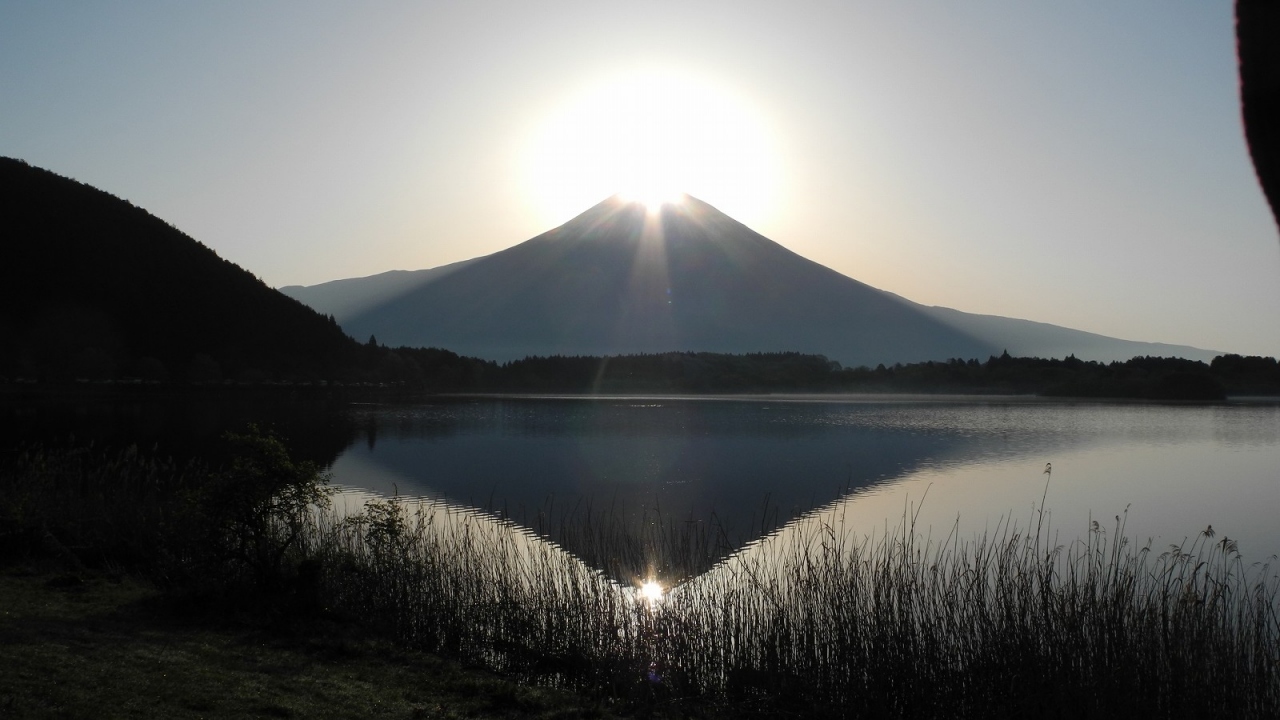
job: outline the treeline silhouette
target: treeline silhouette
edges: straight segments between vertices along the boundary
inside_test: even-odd
[[[370,343],[362,347],[362,366],[355,384],[376,384],[395,394],[440,393],[690,394],[741,393],[915,393],[938,394],[1028,394],[1055,397],[1118,398],[1165,400],[1219,400],[1228,396],[1280,396],[1280,366],[1273,357],[1221,355],[1208,364],[1179,358],[1139,357],[1123,362],[1084,361],[1071,356],[1064,359],[1018,358],[1005,353],[985,361],[956,359],[886,366],[846,368],[822,356],[792,352],[732,354],[681,352],[605,357],[581,356],[531,357],[502,364],[432,348],[389,348]]]
[[[1062,359],[1013,357],[1006,353],[983,360],[967,359],[847,368],[823,356],[793,352],[735,354],[680,352],[604,357],[588,356],[537,356],[501,364],[436,348],[383,347],[373,338],[351,354],[357,363],[322,378],[277,380],[258,378],[173,378],[162,381],[126,375],[114,376],[114,382],[166,386],[373,385],[395,394],[438,393],[691,394],[740,393],[851,393],[1028,394],[1055,397],[1116,398],[1164,400],[1218,400],[1229,396],[1280,396],[1280,366],[1275,358],[1229,354],[1206,363],[1178,358],[1138,357],[1122,362],[1083,361],[1072,356]]]
[[[1138,357],[1124,362],[1103,363],[1070,357],[1063,359],[1015,358],[1006,353],[983,361],[956,359],[887,366],[844,368],[822,356],[790,352],[735,355],[708,353],[671,353],[609,357],[534,357],[489,368],[472,376],[482,378],[479,388],[488,391],[592,393],[651,393],[838,392],[851,393],[874,392],[1016,394],[1074,397],[1213,400],[1232,395],[1280,395],[1280,368],[1274,358],[1223,355],[1208,364],[1179,358]]]

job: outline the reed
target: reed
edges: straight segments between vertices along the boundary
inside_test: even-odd
[[[176,516],[196,487],[204,486],[209,470],[197,462],[184,466],[132,447],[117,451],[73,443],[69,446],[28,446],[0,454],[0,560],[20,559],[30,555],[52,555],[72,565],[105,564],[129,570],[157,567],[165,563],[164,556],[172,550],[172,544],[163,542],[180,524]]]
[[[513,524],[437,504],[385,499],[344,520],[330,518],[316,524],[317,546],[325,548],[332,602],[385,622],[405,642],[489,665],[533,680],[646,702],[661,698],[710,708],[803,708],[851,716],[972,717],[1014,713],[1037,716],[1270,717],[1280,706],[1276,576],[1266,566],[1246,566],[1233,542],[1203,533],[1160,554],[1127,541],[1121,516],[1110,533],[1094,522],[1079,540],[1049,548],[1041,534],[1004,523],[992,534],[962,542],[957,532],[937,544],[919,536],[910,522],[871,538],[830,520],[809,518],[675,586],[657,603]],[[697,549],[697,542],[669,539],[654,547]],[[620,534],[596,532],[604,553]]]
[[[1006,715],[1035,716],[1266,717],[1280,709],[1280,676],[1277,672],[1277,582],[1268,567],[1246,568],[1232,542],[1204,536],[1153,557],[1150,548],[1133,548],[1124,535],[1122,517],[1110,536],[1095,524],[1079,541],[1047,548],[1042,538],[1005,524],[997,533],[963,543],[956,535],[937,545],[922,541],[909,523],[875,538],[861,538],[823,521],[778,539],[774,548],[732,561],[674,594],[662,613],[665,661],[682,683],[701,692],[815,699],[852,716],[941,717]]]
[[[177,562],[219,559],[232,567],[216,577],[260,588],[266,601],[350,617],[412,646],[480,664],[531,681],[621,699],[635,709],[732,715],[804,712],[853,717],[1204,717],[1263,718],[1280,716],[1280,581],[1270,565],[1246,563],[1234,542],[1207,530],[1164,550],[1130,542],[1121,515],[1107,528],[1093,521],[1068,543],[1050,542],[1042,511],[1027,524],[1005,521],[990,533],[967,539],[956,529],[940,541],[920,533],[906,513],[898,525],[870,535],[832,512],[813,514],[705,566],[725,549],[705,525],[650,519],[647,537],[596,513],[590,526],[559,528],[571,553],[508,520],[428,501],[374,498],[352,513],[318,504],[257,527],[277,536],[276,582],[259,582],[232,553],[181,556]],[[0,497],[7,522],[52,529],[80,545],[100,543],[99,552],[132,551],[132,536],[179,548],[174,519],[211,520],[208,514],[182,514],[208,477],[127,455],[95,462],[90,455],[28,454],[0,470]],[[667,567],[671,588],[656,602],[640,595],[637,582]],[[225,523],[217,536],[234,547],[239,526]]]

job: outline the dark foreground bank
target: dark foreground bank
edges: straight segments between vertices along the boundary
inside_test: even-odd
[[[974,541],[921,539],[908,522],[875,538],[818,523],[774,537],[649,602],[555,546],[535,541],[498,519],[394,500],[371,502],[354,516],[324,512],[328,489],[314,465],[293,459],[276,438],[251,432],[229,438],[231,460],[223,466],[176,465],[132,451],[106,453],[85,448],[29,449],[0,458],[0,557],[8,569],[52,564],[56,575],[4,579],[8,608],[35,608],[3,627],[5,666],[46,668],[6,674],[5,703],[40,716],[71,681],[82,703],[126,704],[107,687],[119,681],[195,714],[311,715],[309,707],[284,701],[305,692],[341,704],[344,672],[382,692],[419,673],[452,674],[434,656],[482,668],[520,684],[484,685],[476,712],[533,713],[723,716],[1272,718],[1280,712],[1280,584],[1271,568],[1245,565],[1231,540],[1207,530],[1183,546],[1152,549],[1131,544],[1122,525],[1091,527],[1079,540],[1050,544],[1036,522],[1023,530],[1009,523]],[[432,717],[431,701],[404,694],[398,711]],[[656,566],[688,547],[678,538],[652,546]],[[83,612],[67,608],[119,593],[113,607]],[[573,695],[540,695],[533,687],[573,691]],[[237,687],[225,697],[206,688]],[[103,577],[131,578],[117,587]],[[170,671],[184,681],[168,686]]]
[[[566,692],[528,686],[379,639],[348,623],[322,622],[316,625],[293,625],[249,612],[230,615],[212,608],[179,604],[137,578],[44,565],[0,570],[0,716],[8,718],[291,718],[385,717],[390,718],[602,718],[612,716],[605,705]]]

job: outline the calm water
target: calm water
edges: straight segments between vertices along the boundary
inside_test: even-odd
[[[1127,509],[1127,535],[1162,548],[1212,526],[1219,535],[1236,539],[1247,558],[1261,560],[1280,551],[1280,407],[1275,404],[1177,405],[1059,402],[1019,399],[766,398],[743,399],[635,398],[589,399],[480,399],[405,406],[351,405],[356,439],[332,464],[335,483],[385,494],[440,497],[460,505],[496,509],[532,525],[537,515],[589,505],[634,514],[657,507],[668,517],[718,518],[740,543],[757,535],[767,507],[781,521],[815,507],[841,514],[846,525],[869,534],[895,526],[911,511],[921,532],[944,536],[957,522],[964,535],[978,534],[1010,518],[1026,527],[1045,492],[1052,522],[1062,541],[1082,535],[1093,518],[1109,529]]]
[[[822,508],[859,532],[873,533],[900,523],[905,510],[917,513],[917,529],[943,536],[959,521],[962,534],[979,533],[1010,517],[1025,528],[1046,489],[1053,526],[1064,541],[1084,534],[1092,518],[1109,528],[1127,510],[1127,533],[1138,542],[1177,543],[1212,524],[1217,534],[1237,539],[1246,558],[1262,560],[1280,551],[1280,403],[1169,405],[960,398],[505,398],[450,399],[418,404],[357,403],[336,394],[227,393],[183,395],[138,393],[61,394],[50,397],[6,396],[0,404],[0,437],[12,443],[64,441],[68,436],[117,444],[134,443],[166,453],[208,456],[222,446],[221,434],[253,420],[282,432],[298,454],[331,467],[335,483],[378,493],[443,498],[456,505],[497,509],[526,524],[587,506],[634,517],[658,507],[666,519],[717,518],[740,544],[804,511]]]

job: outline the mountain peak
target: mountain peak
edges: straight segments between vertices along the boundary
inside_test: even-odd
[[[942,324],[901,300],[805,259],[757,233],[702,200],[688,195],[655,207],[620,194],[611,196],[555,229],[380,302],[343,321],[345,330],[396,344],[444,347],[488,359],[511,360],[530,355],[610,355],[671,351],[756,352],[796,351],[823,355],[851,364],[984,356],[987,346]]]
[[[544,234],[540,238],[573,238],[606,241],[638,240],[646,236],[652,238],[659,234],[668,240],[693,237],[710,238],[747,234],[760,241],[772,243],[708,203],[686,193],[681,193],[663,202],[654,203],[622,193],[617,193],[601,201],[559,227]]]
[[[356,295],[350,285],[295,293],[323,312],[334,312],[345,330],[358,338],[375,334],[383,343],[439,347],[500,362],[532,355],[614,355],[676,351],[743,353],[790,351],[824,355],[847,366],[904,363],[955,358],[985,358],[1007,347],[1024,355],[1062,348],[1106,359],[1152,353],[1150,347],[1059,328],[1041,333],[1029,323],[927,308],[862,283],[805,258],[764,237],[700,199],[684,194],[678,201],[655,206],[621,194],[608,197],[561,226],[513,247],[422,278],[418,284],[389,288],[372,280],[359,310],[344,315],[338,307]]]

